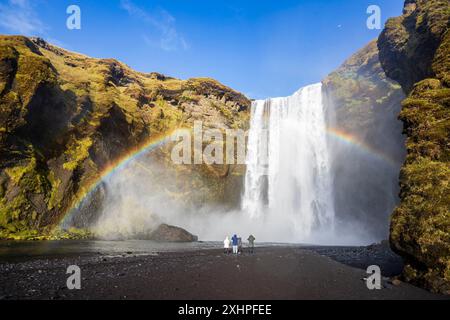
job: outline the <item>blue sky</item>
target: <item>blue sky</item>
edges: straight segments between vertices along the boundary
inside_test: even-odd
[[[212,77],[252,98],[260,98],[290,95],[302,86],[317,82],[339,66],[348,57],[371,40],[377,37],[381,30],[370,30],[366,27],[367,7],[373,4],[380,6],[383,26],[388,17],[401,15],[403,0],[216,0],[168,0],[162,1],[140,0],[0,0],[0,34],[21,34],[39,36],[70,50],[101,58],[115,58],[142,72],[155,71],[183,79],[194,77]],[[70,30],[66,28],[66,8],[73,4],[81,7],[82,30]]]

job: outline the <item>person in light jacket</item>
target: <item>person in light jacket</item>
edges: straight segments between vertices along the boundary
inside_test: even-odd
[[[224,253],[228,254],[230,251],[229,252],[230,246],[230,240],[228,236],[227,235],[224,241]]]

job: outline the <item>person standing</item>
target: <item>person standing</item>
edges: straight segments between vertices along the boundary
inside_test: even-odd
[[[254,241],[257,239],[252,235],[250,235],[247,240],[248,240],[249,244],[250,252],[253,253],[254,253]]]
[[[236,234],[234,234],[232,238],[233,254],[237,254],[238,252],[238,238]]]
[[[242,238],[240,237],[238,237],[238,254],[242,254],[243,252]]]
[[[229,253],[230,245],[230,240],[228,236],[227,235],[224,241],[224,253],[228,254]]]

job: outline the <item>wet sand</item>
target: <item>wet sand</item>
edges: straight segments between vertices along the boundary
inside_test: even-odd
[[[211,249],[143,254],[128,252],[112,255],[97,253],[51,257],[36,257],[26,261],[0,262],[0,299],[190,299],[261,299],[265,300],[290,299],[448,299],[449,297],[434,294],[405,283],[396,286],[390,283],[389,278],[383,276],[383,288],[379,290],[368,290],[366,284],[362,279],[367,276],[364,267],[374,263],[373,256],[378,261],[384,274],[392,275],[398,273],[398,260],[382,251],[375,254],[365,247],[354,248],[326,247],[275,247],[257,248],[254,254],[246,253],[237,256],[224,254],[221,249]],[[66,286],[66,268],[71,265],[78,265],[81,269],[81,290],[68,290]]]

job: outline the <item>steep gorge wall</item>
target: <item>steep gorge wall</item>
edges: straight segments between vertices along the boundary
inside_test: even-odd
[[[394,208],[398,203],[398,175],[405,156],[404,139],[402,132],[402,124],[398,119],[402,101],[405,96],[399,85],[395,82],[388,79],[381,66],[376,41],[373,41],[353,55],[323,81],[331,131],[330,140],[334,177],[335,210],[338,221],[350,223],[354,226],[353,231],[360,230],[361,237],[371,241],[379,241],[388,237],[390,216]],[[340,139],[346,135],[352,137],[353,143]]]
[[[408,97],[403,102],[400,117],[404,124],[404,131],[407,136],[407,158],[402,168],[400,180],[401,190],[400,194],[401,202],[392,215],[390,238],[393,249],[405,258],[406,264],[404,275],[406,279],[438,292],[450,293],[450,151],[450,110],[450,4],[448,0],[406,0],[403,16],[388,20],[378,42],[381,63],[387,75],[400,83]]]

